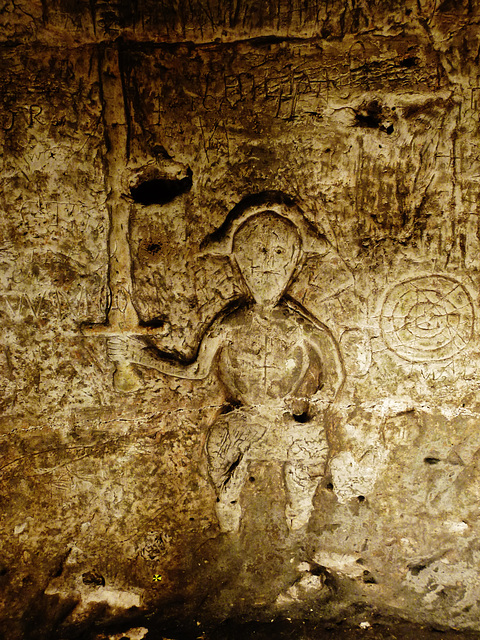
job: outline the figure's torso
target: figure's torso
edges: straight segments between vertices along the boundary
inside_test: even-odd
[[[220,378],[232,399],[244,405],[264,404],[284,398],[295,391],[296,387],[300,384],[309,366],[309,357],[303,330],[293,314],[284,307],[280,306],[274,309],[265,318],[254,309],[236,311],[229,319],[229,340],[220,350],[218,362]]]

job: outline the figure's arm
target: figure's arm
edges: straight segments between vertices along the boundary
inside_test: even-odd
[[[123,364],[134,364],[157,370],[166,375],[179,378],[190,379],[203,379],[209,374],[213,360],[219,348],[225,339],[225,329],[218,325],[210,328],[203,338],[198,351],[194,360],[185,364],[174,360],[167,354],[165,354],[155,347],[147,344],[134,337],[118,337],[110,338],[107,342],[107,350],[109,358],[113,362]]]
[[[308,390],[312,389],[317,385],[314,393],[321,390],[323,399],[328,402],[333,401],[338,395],[343,385],[345,378],[344,364],[338,344],[330,329],[298,303],[290,298],[287,298],[287,304],[299,314],[304,332],[305,342],[309,351],[312,366],[311,371],[306,373],[295,392],[297,397],[301,389]]]
[[[304,374],[300,381],[293,391],[291,399],[291,408],[293,416],[308,416],[310,405],[310,398],[324,385],[323,376],[323,368],[321,359],[319,354],[308,342],[305,346],[308,354],[308,365]]]

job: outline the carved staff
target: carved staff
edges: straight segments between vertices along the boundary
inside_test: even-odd
[[[123,337],[153,332],[147,328],[139,326],[139,318],[132,301],[131,256],[129,242],[129,218],[131,205],[123,193],[121,179],[126,169],[129,157],[129,134],[130,128],[123,77],[121,71],[119,45],[112,47],[102,47],[99,52],[98,64],[106,148],[104,159],[104,172],[107,197],[106,205],[109,213],[110,225],[108,244],[109,268],[108,277],[110,296],[106,325],[87,325],[83,330],[86,335],[92,335],[112,337]],[[119,360],[115,362],[114,385],[118,391],[133,391],[141,386],[140,379],[130,363]]]

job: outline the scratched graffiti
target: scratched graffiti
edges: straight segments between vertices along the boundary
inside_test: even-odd
[[[337,101],[348,99],[352,92],[390,91],[399,83],[408,83],[413,91],[417,86],[421,91],[438,88],[438,75],[434,57],[423,49],[412,50],[406,64],[401,42],[390,40],[387,58],[379,61],[379,47],[383,48],[381,41],[370,42],[358,42],[341,51],[326,42],[321,52],[315,46],[290,44],[288,48],[273,46],[269,52],[259,50],[250,52],[248,56],[239,53],[232,64],[219,52],[211,51],[209,58],[196,58],[188,60],[188,66],[180,67],[178,57],[167,51],[160,51],[161,61],[150,55],[146,56],[125,51],[124,56],[130,66],[127,80],[132,86],[132,95],[137,95],[131,106],[133,118],[138,111],[138,120],[152,125],[160,123],[169,103],[193,107],[196,114],[206,112],[229,115],[244,109],[252,113],[261,110],[264,117],[286,120],[291,120],[301,116],[320,116],[326,108],[334,106]],[[152,91],[152,85],[144,86],[145,68],[149,68],[149,74],[158,78],[157,90]],[[421,66],[409,64],[409,60],[424,58],[426,63]]]
[[[78,285],[67,291],[55,288],[49,288],[36,293],[10,292],[0,296],[0,316],[9,321],[16,323],[24,322],[30,319],[45,320],[64,320],[69,317],[81,322],[104,313],[107,297],[107,289],[101,286],[95,291],[84,285]]]

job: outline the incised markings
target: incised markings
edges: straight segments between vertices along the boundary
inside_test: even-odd
[[[453,357],[467,345],[472,336],[474,320],[473,305],[469,294],[460,282],[448,276],[433,275],[409,279],[394,286],[387,295],[382,308],[381,325],[383,336],[389,348],[402,358],[411,362],[424,362],[445,360]]]

